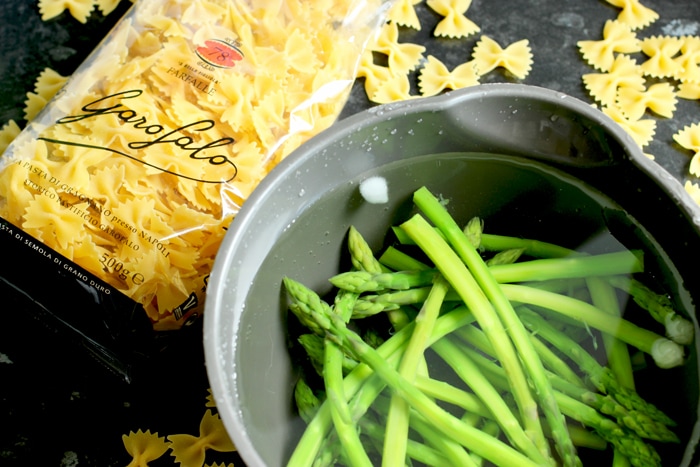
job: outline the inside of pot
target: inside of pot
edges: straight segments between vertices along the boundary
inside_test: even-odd
[[[696,324],[695,304],[700,298],[700,285],[691,281],[700,251],[700,226],[678,200],[679,184],[661,182],[647,167],[636,164],[619,133],[589,107],[549,93],[539,95],[528,88],[527,94],[466,92],[447,100],[377,115],[362,114],[310,141],[271,173],[251,197],[257,209],[243,210],[230,228],[246,231],[220,257],[231,277],[220,278],[227,287],[207,299],[220,309],[216,322],[222,348],[215,351],[223,385],[218,394],[229,404],[218,404],[241,454],[249,465],[284,465],[305,425],[296,415],[291,395],[297,375],[288,347],[286,298],[280,281],[287,275],[323,294],[331,290],[327,279],[348,265],[344,243],[349,226],[355,226],[377,252],[384,246],[386,230],[410,215],[412,191],[424,185],[449,202],[451,213],[462,222],[475,215],[485,219],[486,230],[551,241],[597,253],[618,248],[641,248],[652,253],[645,258],[650,276]],[[659,449],[665,464],[691,466],[700,464],[700,456],[693,453],[700,437],[698,422],[698,347],[696,339],[682,368],[662,371],[651,366],[639,373],[639,387],[675,419],[681,443]],[[366,203],[357,190],[361,181],[375,174],[387,178],[390,202],[383,204]],[[232,324],[223,317],[229,312]]]
[[[348,268],[348,258],[344,247],[347,230],[352,225],[363,234],[375,251],[381,251],[389,228],[408,218],[414,211],[411,199],[413,190],[424,185],[445,200],[454,217],[465,222],[475,215],[484,219],[486,232],[543,240],[590,253],[600,253],[641,248],[648,252],[645,262],[652,278],[661,285],[680,307],[691,310],[693,299],[673,260],[657,238],[624,207],[589,184],[551,167],[525,158],[481,153],[446,153],[397,160],[365,172],[314,199],[277,240],[267,254],[250,288],[240,328],[246,330],[243,343],[238,344],[237,369],[240,403],[248,431],[259,453],[269,465],[283,464],[295,445],[304,425],[298,418],[293,407],[292,390],[296,376],[293,358],[304,358],[277,352],[277,357],[289,360],[285,370],[270,380],[270,373],[259,370],[270,363],[261,347],[270,344],[270,336],[274,336],[273,345],[293,346],[286,333],[286,300],[281,284],[282,277],[289,276],[311,287],[322,295],[330,290],[329,277]],[[650,365],[638,372],[640,393],[654,401],[678,423],[677,431],[683,444],[659,447],[662,458],[671,465],[680,465],[697,418],[698,394],[697,356],[694,347],[684,368],[661,370]],[[360,181],[376,174],[388,181],[390,202],[386,204],[370,204],[363,199],[358,190]],[[273,439],[285,448],[282,453],[267,448]],[[582,458],[598,462],[598,453],[588,452]],[[265,388],[276,401],[272,403],[260,388]],[[270,413],[270,406],[276,407],[276,413]]]

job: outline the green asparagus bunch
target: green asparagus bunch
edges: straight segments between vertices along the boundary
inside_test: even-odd
[[[484,220],[473,218],[461,229],[442,204],[424,187],[413,193],[419,213],[392,229],[397,240],[376,257],[355,227],[350,228],[348,240],[352,269],[329,278],[337,293],[328,302],[290,276],[283,279],[291,312],[307,331],[296,337],[317,377],[315,384],[302,377],[295,388],[295,402],[307,427],[288,465],[450,465],[479,466],[485,463],[507,466],[582,465],[579,449],[612,449],[617,459],[634,466],[660,466],[656,443],[679,443],[672,419],[656,406],[642,398],[635,389],[628,348],[635,348],[651,356],[661,369],[684,364],[685,346],[693,341],[681,314],[674,311],[670,301],[643,284],[638,276],[644,272],[643,254],[637,250],[588,256],[551,243],[484,233]],[[613,290],[623,291],[666,328],[666,337],[622,318]],[[574,336],[601,336],[610,356],[610,367]],[[679,339],[671,336],[668,323],[682,329]],[[403,251],[409,245],[420,250],[420,258]]]

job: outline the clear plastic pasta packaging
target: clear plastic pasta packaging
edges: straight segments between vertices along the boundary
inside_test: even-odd
[[[208,276],[226,228],[260,180],[287,154],[335,121],[347,100],[363,50],[371,36],[382,26],[389,4],[383,0],[138,0],[35,119],[19,134],[0,159],[0,237],[7,247],[19,253],[22,260],[2,265],[1,279],[32,298],[42,309],[80,332],[87,327],[115,341],[149,323],[150,332],[178,330],[202,314]]]

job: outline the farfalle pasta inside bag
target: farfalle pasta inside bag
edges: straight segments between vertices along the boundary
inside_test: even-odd
[[[2,240],[36,265],[21,274],[7,267],[2,272],[3,279],[30,296],[51,314],[91,338],[82,328],[94,316],[96,328],[105,327],[108,341],[136,331],[144,315],[154,331],[179,329],[201,314],[208,276],[226,228],[257,184],[277,162],[337,118],[348,96],[366,41],[380,28],[389,5],[387,0],[139,0],[74,74],[59,93],[9,147],[0,160],[0,215]],[[61,286],[61,296],[42,297],[38,277]],[[88,303],[99,310],[83,309]]]

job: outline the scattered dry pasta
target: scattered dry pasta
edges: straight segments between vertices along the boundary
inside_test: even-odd
[[[478,75],[482,76],[498,67],[502,67],[519,79],[525,79],[531,68],[533,60],[533,56],[527,38],[508,45],[504,50],[496,41],[483,34],[475,46],[472,55]]]
[[[206,450],[211,449],[220,452],[232,452],[236,450],[227,433],[219,416],[208,409],[204,415],[200,423],[199,432],[198,436],[183,434],[169,435],[168,438],[172,450],[171,455],[176,459],[174,460],[182,465],[194,467],[203,466],[205,460]]]
[[[616,52],[625,53],[632,53],[641,51],[641,45],[636,35],[627,24],[614,20],[607,20],[604,27],[602,40],[584,40],[577,43],[584,59],[593,67],[601,71],[609,71],[614,62]]]
[[[683,82],[685,83],[680,83],[677,94],[677,96],[684,99],[693,100],[700,99],[700,82]]]
[[[10,144],[19,134],[21,130],[19,126],[14,120],[10,120],[9,122],[3,125],[2,129],[0,129],[0,153],[4,152]]]
[[[629,25],[631,29],[636,30],[648,26],[659,18],[659,15],[653,10],[645,6],[638,0],[605,0],[610,4],[615,6],[621,8],[618,16],[618,20]]]
[[[451,71],[438,59],[431,55],[421,70],[419,77],[419,86],[421,95],[426,96],[436,95],[446,89],[450,89],[454,90],[479,84],[479,79],[474,62],[467,62],[457,66]]]
[[[423,0],[396,0],[394,4],[389,11],[387,20],[398,25],[403,26],[417,30],[421,30],[421,24],[415,9],[415,5],[419,4]]]
[[[656,121],[652,119],[630,120],[625,116],[619,107],[614,105],[603,107],[601,110],[624,129],[641,148],[647,145],[652,141],[656,131]]]
[[[691,159],[689,167],[689,173],[697,177],[700,177],[700,122],[687,126],[675,134],[673,136],[674,141],[684,148],[694,153]]]
[[[414,7],[422,0],[398,0],[390,11],[387,23],[365,51],[357,68],[356,77],[364,80],[364,87],[367,98],[377,104],[383,104],[438,94],[446,90],[457,89],[478,84],[480,76],[498,67],[521,79],[526,77],[532,65],[532,53],[527,40],[518,41],[504,50],[490,38],[482,36],[481,48],[472,59],[454,67],[451,71],[435,56],[424,57],[425,46],[401,41],[399,25],[418,30],[422,28]],[[427,0],[426,5],[442,17],[436,25],[433,35],[451,38],[463,38],[480,31],[479,27],[465,16],[472,0]],[[413,94],[412,74],[415,70],[417,94]],[[376,63],[382,55],[386,57],[384,65]]]
[[[626,55],[618,55],[615,59],[608,72],[600,73],[591,73],[583,75],[583,81],[586,88],[594,99],[599,102],[604,106],[611,107],[616,104],[617,96],[617,91],[619,87],[625,87],[639,91],[645,90],[645,81],[640,68],[633,59]]]
[[[394,74],[390,68],[385,66],[379,65],[374,63],[373,52],[367,48],[364,52],[360,61],[356,75],[359,78],[364,78],[364,86],[367,97],[372,100],[380,87],[388,80],[391,79],[392,75]]]
[[[150,430],[144,431],[139,430],[136,432],[131,432],[127,435],[122,435],[122,440],[126,450],[132,458],[127,467],[147,467],[149,462],[153,461],[161,457],[170,447],[170,443],[166,441],[164,437],[159,437],[157,433],[151,433]]]
[[[684,182],[684,189],[691,197],[696,203],[700,205],[700,185],[696,183],[689,181]]]
[[[205,465],[206,451],[212,450],[224,453],[234,452],[236,449],[228,435],[219,416],[215,413],[216,407],[212,395],[211,389],[209,387],[205,403],[206,410],[199,424],[199,434],[196,436],[188,434],[175,434],[160,438],[157,433],[152,433],[148,430],[144,432],[140,430],[122,436],[123,443],[132,460],[127,467],[146,467],[148,463],[161,457],[170,449],[176,463],[189,467],[200,467]]]
[[[42,20],[46,21],[56,17],[63,13],[66,9],[77,20],[82,23],[86,23],[95,6],[94,0],[39,0],[39,10],[42,16]]]
[[[388,79],[378,84],[376,90],[370,99],[375,103],[384,104],[409,100],[418,96],[411,95],[411,88],[408,75],[404,73],[393,73]]]
[[[679,52],[683,43],[679,37],[667,36],[653,36],[642,40],[642,52],[650,58],[640,65],[640,67],[645,75],[657,78],[665,78],[672,77],[682,72],[682,65],[674,59],[675,55]]]
[[[623,86],[618,89],[617,104],[629,120],[640,120],[648,109],[660,116],[666,118],[672,118],[676,108],[677,100],[674,88],[670,83],[664,82],[652,84],[645,90],[641,91],[635,88]]]
[[[121,0],[38,0],[38,5],[42,20],[47,21],[57,17],[67,10],[71,16],[82,23],[86,23],[96,7],[103,16],[106,16],[116,9]]]
[[[205,407],[211,408],[215,408],[217,406],[216,405],[211,388],[208,388],[207,393],[205,404]]]
[[[272,167],[307,139],[334,123],[351,89],[358,57],[372,32],[378,28],[381,0],[337,1],[327,8],[301,0],[256,5],[255,1],[167,0],[137,3],[127,20],[122,20],[94,55],[72,75],[57,100],[11,144],[0,168],[0,215],[89,273],[141,305],[157,330],[177,329],[201,313],[208,275],[226,227],[253,189]],[[407,62],[406,49],[393,43],[389,59],[395,67]],[[47,73],[37,81],[41,92],[49,92],[60,79]],[[92,5],[92,2],[43,2],[47,5]]]
[[[674,61],[678,63],[679,67],[673,77],[684,83],[700,83],[700,36],[683,36],[681,40],[680,55],[674,58]]]
[[[479,26],[465,16],[466,13],[471,3],[471,0],[427,0],[426,3],[430,8],[443,17],[437,25],[433,33],[438,37],[461,38],[470,36],[480,31]]]
[[[417,68],[423,57],[425,50],[425,46],[412,43],[403,43],[399,42],[399,26],[391,21],[383,25],[380,33],[374,41],[370,43],[368,48],[372,51],[384,54],[388,57],[388,65],[392,72],[399,74],[407,73]]]

